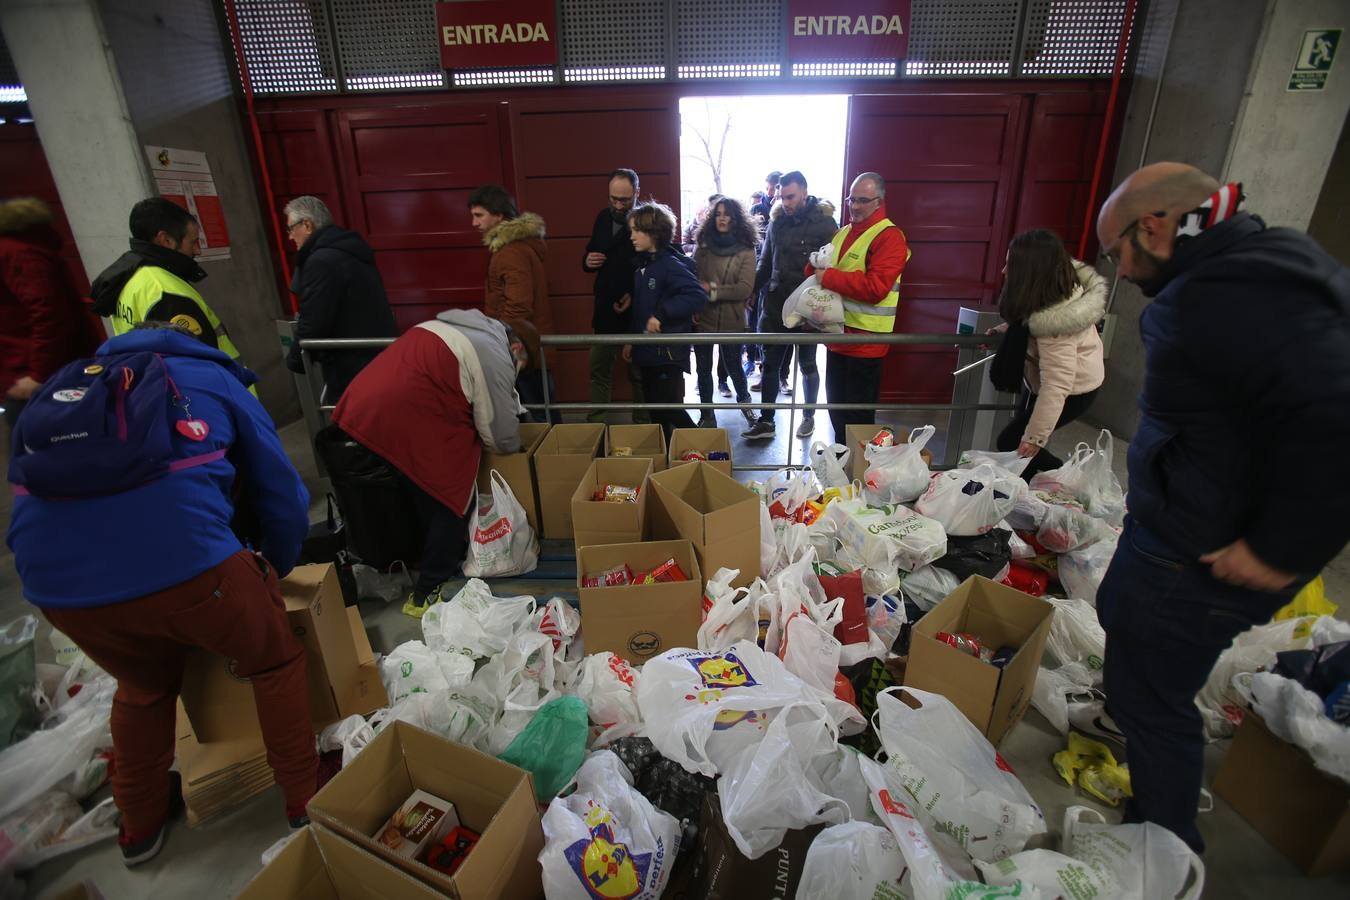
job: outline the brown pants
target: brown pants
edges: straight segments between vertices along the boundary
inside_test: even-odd
[[[316,789],[317,759],[309,706],[304,650],[290,631],[276,573],[247,551],[241,551],[219,565],[182,584],[136,600],[93,608],[44,610],[46,617],[119,682],[110,718],[115,760],[112,784],[116,804],[123,814],[123,833],[133,841],[152,835],[164,823],[169,805],[169,772],[174,758],[176,706],[187,654],[197,646],[236,660],[238,675],[251,679],[268,761],[284,794],[288,815],[300,814]]]

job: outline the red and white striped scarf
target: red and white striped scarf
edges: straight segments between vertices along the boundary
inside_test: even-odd
[[[1178,227],[1177,242],[1180,243],[1187,239],[1197,236],[1206,230],[1244,211],[1246,197],[1242,190],[1241,183],[1231,182],[1224,185],[1197,207],[1182,216]]]

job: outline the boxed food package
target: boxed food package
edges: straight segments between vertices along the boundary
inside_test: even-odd
[[[599,454],[605,427],[600,423],[554,425],[535,449],[533,459],[538,491],[542,534],[543,538],[567,540],[573,538],[573,528],[571,499],[593,460]]]
[[[411,860],[420,860],[428,847],[442,840],[451,829],[460,826],[453,804],[422,790],[415,790],[409,797],[374,834],[377,841],[401,858]]]
[[[509,454],[499,454],[484,449],[482,455],[477,478],[477,488],[480,493],[491,493],[490,473],[494,470],[498,471],[511,489],[517,500],[525,510],[528,521],[535,533],[539,534],[539,501],[533,466],[533,456],[552,426],[547,423],[521,423],[520,428],[521,451]]]
[[[646,535],[646,524],[649,499],[648,479],[652,472],[652,461],[646,457],[627,458],[600,458],[593,460],[571,497],[574,541],[576,547],[603,544],[640,542]],[[634,489],[637,493],[631,496],[626,489]],[[597,495],[605,495],[604,501],[595,499]]]
[[[651,460],[654,471],[661,471],[667,468],[668,451],[663,428],[658,424],[622,424],[607,426],[604,456],[610,457],[621,457],[646,458]]]
[[[695,647],[702,609],[702,575],[693,546],[686,539],[637,543],[580,547],[576,553],[582,624],[588,654],[607,650],[636,665],[665,650],[676,647]],[[634,575],[656,573],[653,584],[616,583],[586,587],[586,576],[625,568]],[[660,570],[672,562],[685,580],[674,579]]]
[[[912,626],[910,650],[904,677],[904,685],[942,694],[954,703],[995,746],[1024,715],[1030,703],[1055,608],[1048,602],[978,576],[970,577]],[[981,646],[993,649],[1014,648],[1010,657],[1005,654],[997,666],[944,639],[950,635],[973,636]]]
[[[1256,713],[1246,713],[1215,779],[1212,791],[1224,800],[1262,836],[1307,875],[1315,877],[1333,874],[1350,874],[1350,786],[1316,768],[1307,752],[1275,736]]]
[[[536,860],[545,842],[530,774],[501,760],[400,721],[388,726],[317,793],[306,808],[313,823],[442,893],[465,900],[532,900],[542,895],[541,872]],[[463,825],[479,834],[478,842],[452,875],[395,852],[374,836],[415,790],[451,802]]]
[[[691,465],[681,465],[651,476],[650,531],[655,539],[684,539],[692,542],[702,572],[709,575],[724,567],[739,570],[733,586],[747,586],[761,574],[760,540],[761,502],[755,493],[708,463],[701,462]]]
[[[867,467],[867,462],[864,447],[877,438],[885,430],[890,430],[892,443],[907,443],[910,431],[909,427],[895,426],[879,423],[875,424],[846,424],[846,444],[851,452],[848,467],[848,475],[851,480],[864,481]],[[925,463],[932,466],[932,453],[924,448],[920,453]]]
[[[731,478],[732,472],[732,452],[728,432],[721,428],[686,428],[672,430],[669,446],[669,464],[671,468],[697,461],[684,458],[692,453],[700,455],[706,463]],[[725,459],[709,459],[709,454],[726,454]]]
[[[297,566],[280,584],[292,630],[305,649],[311,714],[315,730],[351,715],[370,713],[389,704],[357,607],[346,608],[333,564]],[[207,743],[261,734],[250,682],[235,674],[235,662],[204,650],[190,654],[183,676],[181,698],[197,740]]]
[[[302,898],[306,900],[385,900],[392,897],[401,900],[431,900],[445,896],[431,887],[418,881],[387,862],[325,829],[311,825],[299,832],[248,884],[238,896],[238,900],[277,900],[281,898]]]

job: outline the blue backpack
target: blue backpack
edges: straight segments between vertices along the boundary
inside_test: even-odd
[[[110,495],[130,490],[174,472],[223,458],[225,449],[177,460],[174,451],[174,428],[190,439],[201,440],[209,430],[204,423],[190,418],[186,400],[174,384],[161,357],[154,352],[140,351],[73,361],[54,374],[26,405],[14,429],[9,479],[16,493],[51,499],[73,499]]]

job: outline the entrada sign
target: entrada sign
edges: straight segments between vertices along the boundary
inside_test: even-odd
[[[552,0],[453,0],[435,4],[442,67],[450,69],[553,66],[557,60],[555,4]]]
[[[793,62],[900,59],[906,56],[910,21],[911,0],[789,0],[788,55]]]

